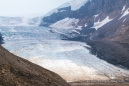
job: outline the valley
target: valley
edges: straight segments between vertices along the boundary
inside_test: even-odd
[[[0,86],[8,85],[8,84],[22,86],[22,81],[24,86],[69,86],[69,84],[73,86],[129,86],[129,0],[74,0],[65,3],[50,11],[44,15],[38,17],[30,18],[31,14],[28,18],[26,17],[10,17],[0,16],[0,38],[1,42],[0,51],[0,67],[2,71],[0,73]],[[37,10],[41,11],[45,11],[42,7]],[[43,7],[43,2],[39,4]],[[6,79],[1,78],[5,77]]]

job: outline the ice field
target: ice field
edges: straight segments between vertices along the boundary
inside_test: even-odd
[[[58,74],[62,77],[69,82],[84,80],[102,80],[117,79],[121,79],[126,77],[129,76],[129,71],[125,69],[120,68],[106,62],[89,53],[89,50],[86,49],[85,46],[89,46],[85,44],[87,43],[73,41],[61,40],[61,36],[57,33],[53,33],[49,31],[49,28],[41,27],[23,27],[17,26],[19,27],[0,27],[1,32],[5,40],[5,44],[1,45],[16,55],[26,59],[45,68],[50,70]]]

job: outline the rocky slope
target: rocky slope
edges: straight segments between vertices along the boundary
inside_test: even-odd
[[[63,33],[74,34],[78,36],[76,38],[77,40],[81,38],[83,40],[94,40],[103,39],[113,41],[117,41],[127,43],[129,43],[129,41],[127,40],[129,37],[128,35],[129,31],[128,32],[129,23],[128,25],[129,19],[129,1],[127,0],[81,0],[79,3],[78,0],[74,0],[74,1],[69,2],[55,9],[45,16],[43,17],[42,22],[40,25],[43,26],[48,26],[57,30],[61,32],[63,32],[58,29],[61,28],[62,30],[71,29],[68,31]],[[77,38],[78,37],[80,38]]]
[[[2,47],[0,45],[0,86],[69,86],[60,76],[39,66],[32,63],[28,61],[18,57],[12,54],[6,50]]]
[[[129,51],[129,44],[125,43],[114,42],[108,41],[91,41],[86,43],[88,44],[93,47],[90,49],[92,54],[93,54],[100,58],[101,59],[105,60],[110,63],[118,66],[124,68],[124,67],[129,69],[129,53],[128,55]]]

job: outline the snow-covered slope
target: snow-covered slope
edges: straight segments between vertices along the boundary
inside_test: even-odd
[[[60,34],[67,35],[68,36],[68,34],[70,34],[70,33],[81,34],[79,32],[80,29],[79,28],[75,27],[79,20],[74,18],[65,18],[66,19],[61,20],[49,26],[51,28],[52,31],[56,32],[56,33],[60,33]],[[71,35],[72,38],[72,35]],[[70,35],[69,36],[70,36]]]
[[[29,25],[38,26],[41,22],[41,17],[30,18],[20,17],[6,17],[0,16],[0,26],[31,26]]]
[[[79,20],[74,18],[66,18],[64,19],[59,21],[49,26],[49,27],[61,29],[70,29],[77,28],[74,26],[76,26]]]

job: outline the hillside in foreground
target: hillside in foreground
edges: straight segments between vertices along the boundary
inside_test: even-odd
[[[0,45],[0,86],[69,86],[60,76],[39,66],[32,63],[28,61],[18,57],[12,54],[6,50],[2,47]]]

